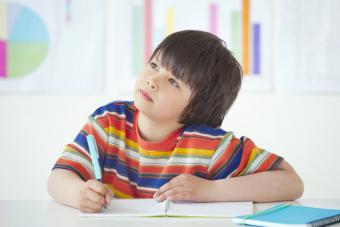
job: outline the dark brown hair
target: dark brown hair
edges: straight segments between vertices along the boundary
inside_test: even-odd
[[[228,111],[236,98],[241,86],[242,76],[242,70],[240,65],[227,48],[225,42],[216,36],[208,32],[192,30],[184,30],[170,35],[163,40],[154,51],[150,59],[158,57],[162,67],[170,71],[175,77],[185,82],[193,91],[189,103],[181,114],[179,122],[185,124],[205,124],[214,127],[220,127],[225,115]]]

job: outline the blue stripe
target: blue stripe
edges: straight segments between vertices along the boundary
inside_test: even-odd
[[[87,134],[83,131],[81,131],[76,137],[74,140],[75,144],[76,143],[89,153],[88,142],[87,144],[86,136]]]
[[[82,131],[81,131],[74,140],[74,142],[78,144],[80,146],[89,154],[90,154],[89,149],[88,143],[86,138],[87,134],[86,132]],[[102,167],[104,163],[105,159],[105,155],[103,150],[97,145],[97,147],[99,155],[99,164],[102,170]]]
[[[128,122],[131,123],[132,123],[134,114],[134,112],[132,109],[133,102],[131,101],[116,101],[114,102],[110,102],[110,103],[95,110],[95,112],[90,116],[94,118],[97,117],[95,116],[101,115],[105,112],[117,113],[117,114],[121,115],[125,115]]]
[[[164,178],[144,177],[140,176],[136,170],[132,168],[127,167],[125,163],[120,161],[118,161],[116,156],[112,157],[107,156],[104,164],[105,168],[114,169],[118,172],[118,174],[127,178],[128,178],[131,183],[136,183],[138,186],[143,187],[158,188],[165,184],[173,178],[177,175],[172,176],[174,177]]]
[[[242,158],[243,150],[243,143],[241,139],[241,142],[240,147],[237,148],[236,154],[232,157],[229,157],[233,159],[231,160],[233,161],[224,163],[224,164],[223,168],[222,168],[212,176],[211,180],[217,180],[226,178],[229,175],[234,171],[237,169],[240,164]]]
[[[224,129],[214,128],[210,127],[206,125],[190,125],[186,127],[185,128],[185,132],[197,132],[202,134],[206,134],[214,136],[222,136],[226,134],[226,131],[222,130]]]

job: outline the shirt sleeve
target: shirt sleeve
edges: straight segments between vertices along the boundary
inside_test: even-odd
[[[234,136],[232,132],[228,132],[223,138],[210,161],[208,168],[208,174],[207,172],[208,179],[214,180],[227,178],[231,177],[242,176],[264,171],[274,170],[283,160],[283,158],[275,154],[269,152],[256,146],[253,141],[246,137],[242,137],[239,139]]]
[[[86,136],[90,134],[94,136],[99,154],[99,162],[102,169],[105,157],[105,153],[108,141],[108,138],[107,134],[102,126],[103,119],[94,119],[92,115],[88,118],[88,122],[86,123],[73,141],[65,146],[64,150],[61,156],[54,165],[53,169],[64,169],[72,171],[85,181],[90,179],[95,178],[94,169],[92,163],[87,141]]]

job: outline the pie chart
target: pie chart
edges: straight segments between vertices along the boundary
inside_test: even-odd
[[[48,33],[46,25],[39,15],[32,9],[20,4],[8,2],[0,2],[0,79],[9,79],[23,77],[28,75],[38,68],[47,56],[49,39],[48,38]]]

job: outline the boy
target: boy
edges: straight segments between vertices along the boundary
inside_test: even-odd
[[[203,202],[232,201],[248,201],[265,202],[285,200],[293,200],[301,196],[303,191],[303,183],[292,167],[280,157],[256,147],[252,141],[246,137],[236,138],[232,132],[227,132],[219,128],[225,115],[233,103],[241,86],[242,74],[240,65],[225,46],[224,41],[207,32],[187,30],[175,33],[167,37],[156,49],[136,82],[134,92],[134,102],[119,101],[110,103],[97,109],[72,143],[67,145],[62,156],[55,165],[48,181],[48,190],[51,196],[61,203],[75,207],[85,212],[98,212],[114,196],[120,198],[154,198],[158,201],[166,200]],[[97,142],[103,178],[103,183],[93,179],[94,173],[86,140],[87,134],[92,134]]]

